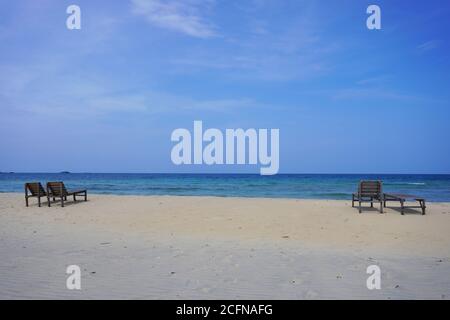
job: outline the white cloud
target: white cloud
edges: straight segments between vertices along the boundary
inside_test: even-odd
[[[132,0],[133,9],[133,13],[144,16],[150,23],[156,26],[170,30],[180,32],[193,37],[204,38],[208,38],[215,35],[215,29],[211,24],[206,22],[202,15],[203,11],[210,6],[214,2],[211,0],[170,0],[166,1],[160,0]]]
[[[63,73],[59,65],[50,66],[46,64],[39,67],[30,67],[0,64],[0,115],[0,119],[21,114],[44,116],[50,119],[66,119],[101,118],[105,116],[115,115],[124,116],[129,115],[184,114],[190,114],[194,112],[208,112],[227,113],[246,108],[259,109],[269,107],[250,98],[237,96],[233,97],[221,97],[210,99],[173,94],[169,92],[155,91],[150,88],[124,88],[122,83],[108,78],[99,74],[88,76],[85,72],[75,73]]]
[[[381,85],[393,79],[392,75],[381,75],[379,76],[372,77],[370,78],[362,79],[356,82],[357,85],[364,86],[368,86]]]
[[[329,73],[332,68],[333,54],[342,49],[334,39],[328,40],[323,36],[323,26],[317,22],[317,11],[307,3],[299,5],[301,9],[293,16],[280,21],[266,12],[274,6],[282,5],[274,1],[270,3],[271,7],[267,8],[267,1],[256,0],[256,2],[239,2],[236,12],[236,20],[243,25],[239,28],[223,29],[221,33],[222,40],[220,45],[204,47],[200,46],[190,46],[186,49],[180,48],[176,55],[169,57],[171,71],[177,74],[204,72],[219,72],[222,77],[235,80],[252,81],[285,81],[314,78]]]
[[[404,93],[399,92],[391,89],[375,88],[352,88],[350,89],[343,89],[334,91],[328,93],[331,95],[331,99],[336,101],[340,100],[344,101],[359,100],[382,100],[404,102],[412,103],[417,102],[423,102],[421,103],[433,101],[429,99],[430,98]]]
[[[426,42],[418,46],[417,48],[420,52],[424,52],[432,50],[438,47],[439,43],[437,42],[439,41],[433,40]]]

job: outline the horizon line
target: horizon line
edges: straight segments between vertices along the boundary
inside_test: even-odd
[[[182,175],[255,175],[260,176],[260,173],[226,173],[216,172],[218,173],[210,172],[206,173],[196,172],[93,172],[69,171],[47,172],[22,172],[8,171],[6,172],[0,171],[0,174],[154,174],[169,175],[173,174]],[[337,173],[278,173],[272,176],[283,175],[450,175],[450,173],[341,173],[335,172]]]

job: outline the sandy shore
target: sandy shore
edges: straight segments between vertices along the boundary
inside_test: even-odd
[[[374,209],[367,209],[361,214],[347,201],[148,196],[108,196],[90,195],[88,202],[67,203],[65,209],[57,205],[38,208],[35,201],[31,200],[32,205],[26,209],[22,194],[0,194],[0,299],[26,298],[199,299],[327,299],[351,298],[374,299],[404,299],[411,298],[450,299],[450,203],[430,203],[426,217],[412,211],[402,217],[397,209],[389,209],[382,215]],[[82,291],[67,290],[66,285],[66,266],[76,264],[82,268]],[[366,267],[373,264],[378,265],[382,273],[382,290],[368,290],[366,286]]]

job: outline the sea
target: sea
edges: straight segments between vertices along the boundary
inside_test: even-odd
[[[245,197],[285,198],[306,199],[351,199],[351,194],[356,191],[359,180],[383,180],[383,191],[388,192],[403,193],[425,197],[428,201],[441,202],[450,202],[450,175],[394,174],[281,174],[273,176],[263,176],[256,174],[199,174],[103,173],[0,173],[0,193],[24,192],[24,183],[38,181],[45,185],[49,181],[64,181],[68,189],[86,188],[91,194],[134,195],[167,195],[192,196]]]

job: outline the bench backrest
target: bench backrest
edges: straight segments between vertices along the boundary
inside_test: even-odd
[[[25,188],[30,192],[32,196],[46,196],[47,193],[46,193],[44,188],[43,187],[40,182],[31,182],[29,183],[25,183]]]
[[[360,196],[369,197],[375,196],[377,197],[381,197],[382,193],[382,182],[380,181],[361,181],[359,185],[358,192]]]
[[[47,189],[49,193],[50,194],[58,197],[67,195],[67,190],[63,182],[48,182],[47,185]]]

